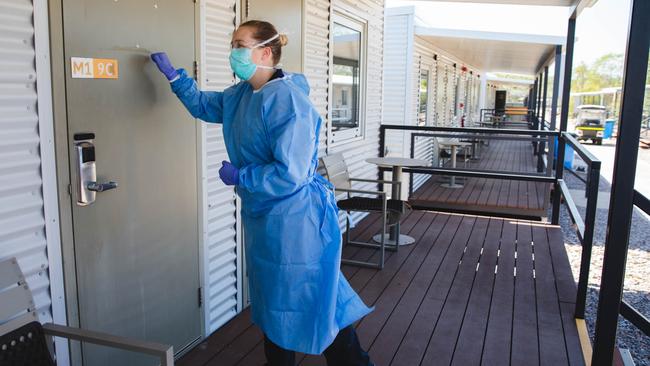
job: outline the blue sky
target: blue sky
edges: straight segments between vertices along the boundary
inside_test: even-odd
[[[411,5],[416,7],[416,15],[430,27],[514,33],[558,35],[566,35],[568,11],[565,7],[522,6],[464,3],[451,3],[431,1],[417,1],[387,0],[387,7]],[[578,40],[575,47],[574,64],[582,62],[591,63],[600,56],[611,52],[623,53],[625,49],[630,0],[599,0],[594,6],[583,11],[578,19],[576,34]]]

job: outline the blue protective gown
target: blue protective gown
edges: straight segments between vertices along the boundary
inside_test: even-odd
[[[309,87],[304,76],[299,74],[289,74],[269,82],[256,92],[248,82],[241,82],[221,92],[203,92],[198,89],[196,83],[181,69],[181,78],[171,83],[173,90],[193,116],[207,122],[223,123],[223,133],[230,161],[240,170],[237,191],[241,199],[252,317],[253,322],[258,325],[272,342],[285,349],[312,354],[320,354],[330,345],[339,331],[366,315],[371,311],[356,294],[340,271],[341,240],[336,203],[331,184],[317,173],[318,138],[322,120],[308,98]]]

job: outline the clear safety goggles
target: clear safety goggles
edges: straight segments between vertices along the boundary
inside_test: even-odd
[[[267,44],[276,39],[281,35],[278,33],[272,37],[262,42],[260,42],[251,46],[248,46],[241,44],[237,42],[231,42],[231,49],[242,48],[248,48],[252,49],[261,47]]]

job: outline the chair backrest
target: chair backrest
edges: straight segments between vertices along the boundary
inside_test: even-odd
[[[16,259],[12,257],[0,261],[0,335],[5,334],[26,324],[38,320],[35,309],[35,305],[32,294]]]
[[[337,188],[348,189],[352,188],[350,180],[350,176],[347,165],[342,154],[341,153],[337,153],[326,156],[320,158],[324,172],[324,176]]]

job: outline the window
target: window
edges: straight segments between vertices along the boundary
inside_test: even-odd
[[[429,97],[429,70],[423,70],[420,72],[419,93],[419,100],[418,123],[419,126],[423,126],[427,124],[428,97]]]
[[[364,59],[364,24],[360,22],[339,14],[335,14],[332,33],[333,37],[333,50],[332,93],[333,97],[331,109],[332,142],[338,142],[347,139],[363,136],[364,98],[364,75],[365,70]]]

